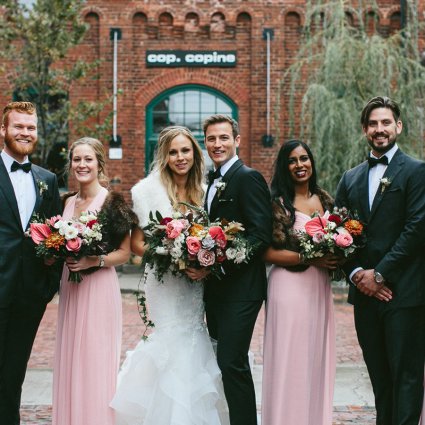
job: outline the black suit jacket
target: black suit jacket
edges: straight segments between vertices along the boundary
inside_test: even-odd
[[[0,307],[8,305],[15,297],[26,298],[35,303],[47,303],[58,289],[61,268],[59,264],[49,267],[44,265],[43,259],[37,258],[35,254],[34,244],[30,237],[26,236],[22,228],[15,193],[7,170],[0,156]],[[54,215],[61,213],[60,200],[56,175],[38,166],[33,164],[31,171],[36,191],[36,200],[34,211],[42,217],[49,218]],[[46,182],[48,188],[41,196],[38,181]]]
[[[224,264],[225,275],[221,279],[211,278],[206,281],[205,296],[206,301],[252,301],[265,299],[267,290],[267,280],[265,266],[261,254],[270,245],[272,229],[271,201],[268,187],[262,175],[257,171],[243,165],[242,161],[238,159],[221,179],[226,185],[224,189],[213,198],[209,215],[211,220],[222,219],[239,222],[244,225],[247,238],[256,248],[254,255],[248,264],[244,263],[239,266]]]
[[[393,300],[388,303],[379,303],[384,308],[394,308],[421,305],[425,303],[425,163],[408,156],[398,148],[383,177],[387,177],[391,183],[384,189],[380,184],[371,209],[369,209],[368,182],[368,164],[365,162],[344,173],[337,190],[336,204],[357,211],[361,220],[366,224],[367,241],[365,248],[360,250],[344,267],[347,276],[357,267],[368,269],[375,269],[383,275],[393,292]],[[370,302],[371,298],[364,295],[353,286],[350,286],[349,302],[354,303]]]

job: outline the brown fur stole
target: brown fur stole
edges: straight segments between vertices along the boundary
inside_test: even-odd
[[[128,205],[121,194],[117,192],[111,191],[108,194],[98,214],[104,214],[106,218],[106,227],[105,232],[101,232],[106,236],[107,252],[109,252],[118,249],[128,232],[138,225],[138,219],[136,215]],[[76,194],[78,192],[70,192],[62,195],[63,205],[64,205],[67,198]]]
[[[273,248],[278,249],[285,249],[297,252],[300,252],[299,242],[297,236],[292,231],[293,225],[289,211],[286,210],[281,199],[279,198],[275,198],[272,203],[273,224],[272,243]],[[333,199],[326,191],[319,189],[317,193],[324,210],[332,211],[333,207]],[[308,266],[304,265],[299,265],[295,266],[285,267],[292,271],[304,271]]]

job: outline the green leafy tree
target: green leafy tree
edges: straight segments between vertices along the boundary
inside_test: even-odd
[[[334,191],[343,172],[362,161],[366,157],[367,146],[361,132],[360,113],[366,102],[371,98],[378,95],[390,96],[401,104],[404,129],[399,141],[404,150],[422,159],[424,155],[425,68],[421,64],[421,57],[418,47],[418,38],[421,31],[416,1],[406,0],[405,23],[400,30],[390,34],[380,34],[378,30],[371,32],[370,27],[379,27],[376,22],[367,22],[372,18],[370,13],[365,14],[364,10],[377,10],[376,4],[360,2],[364,7],[355,7],[349,1],[338,0],[329,2],[308,4],[304,38],[297,57],[282,81],[291,84],[289,102],[291,129],[290,136],[295,137],[295,115],[300,112],[299,136],[312,144],[318,166],[319,182],[326,190]]]
[[[54,146],[59,144],[66,155],[66,148],[70,132],[70,123],[72,123],[73,134],[80,135],[90,129],[90,135],[101,138],[110,130],[110,119],[105,120],[100,124],[96,124],[96,117],[102,110],[106,102],[71,101],[70,92],[75,84],[90,79],[97,79],[96,70],[99,64],[96,60],[87,64],[83,59],[71,59],[70,51],[82,42],[89,26],[81,19],[81,9],[85,2],[84,0],[35,0],[30,8],[15,0],[3,0],[3,13],[0,17],[0,43],[6,48],[1,51],[6,63],[1,71],[10,79],[13,90],[11,94],[15,100],[29,100],[36,104],[39,118],[39,146],[36,160],[43,165],[47,164],[48,156]]]

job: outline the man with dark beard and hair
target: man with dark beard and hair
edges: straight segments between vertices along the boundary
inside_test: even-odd
[[[4,148],[0,155],[0,421],[2,425],[18,425],[20,421],[19,411],[22,385],[35,336],[47,304],[58,289],[60,265],[47,266],[42,259],[36,257],[34,243],[26,234],[32,214],[48,218],[61,213],[60,200],[56,176],[52,173],[29,162],[28,157],[35,149],[37,142],[37,118],[35,106],[29,102],[11,102],[4,108],[0,133],[4,140]]]
[[[367,244],[347,261],[344,267],[350,285],[349,302],[354,304],[354,315],[357,334],[374,391],[378,425],[418,425],[421,414],[424,393],[425,323],[425,163],[403,153],[395,142],[402,129],[399,105],[388,97],[375,97],[368,102],[362,111],[361,122],[364,134],[371,148],[370,155],[365,162],[344,173],[337,189],[336,204],[357,212],[360,218],[366,225]]]

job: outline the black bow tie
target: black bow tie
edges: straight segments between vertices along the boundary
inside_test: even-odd
[[[371,168],[375,166],[379,163],[386,165],[388,165],[388,157],[384,155],[379,158],[368,157],[369,168]]]
[[[16,170],[21,169],[25,172],[28,173],[31,169],[31,162],[29,162],[21,164],[16,161],[14,161],[11,166],[11,172],[18,171]]]
[[[208,182],[210,186],[214,181],[216,179],[221,177],[220,168],[218,168],[218,169],[214,171],[212,170],[209,171],[208,176]]]

